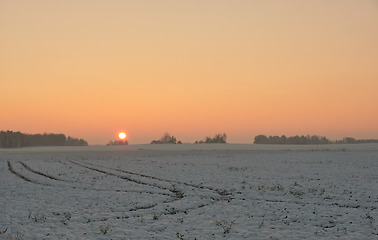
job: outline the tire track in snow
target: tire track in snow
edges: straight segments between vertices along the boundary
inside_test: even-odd
[[[8,167],[8,169],[11,173],[27,182],[28,182],[40,185],[46,186],[50,186],[51,185],[40,183],[39,183],[30,179],[15,171],[12,165],[9,161],[7,161]]]
[[[103,170],[104,168],[107,169],[124,173],[138,176],[167,183],[174,184],[181,184],[186,186],[195,188],[203,190],[208,190],[219,195],[221,197],[219,198],[210,197],[212,202],[208,203],[200,203],[198,206],[190,207],[183,209],[166,210],[161,213],[165,215],[172,214],[183,213],[187,214],[188,211],[199,209],[216,203],[223,200],[230,200],[228,191],[216,189],[209,187],[186,183],[173,180],[170,180],[133,172],[116,169],[106,167],[86,162],[85,164],[93,166],[94,167],[90,167],[73,161],[69,161],[73,164],[95,171],[108,175],[114,176],[119,178],[125,180],[131,181],[136,183],[146,185],[151,187],[155,187],[170,191],[175,194],[176,197],[170,201],[165,201],[157,203],[147,206],[143,207],[139,207],[129,210],[129,212],[134,212],[140,210],[144,210],[153,208],[160,204],[169,203],[183,199],[185,197],[184,193],[178,190],[159,186],[156,184],[147,183],[124,176],[113,173]],[[127,218],[131,216],[125,216],[123,217],[116,217],[117,219],[122,218]],[[141,215],[134,215],[131,217],[137,217]]]
[[[86,166],[82,164],[71,161],[70,162],[81,167],[94,171],[107,175],[112,176],[128,181],[133,182],[137,184],[145,185],[150,187],[157,188],[164,190],[167,190],[174,194],[172,195],[180,198],[180,194],[182,194],[182,192],[171,189],[164,187],[159,186],[157,185],[144,182],[134,179],[124,176],[116,174],[106,171],[97,168]]]
[[[28,171],[33,173],[53,180],[58,181],[69,183],[75,183],[72,181],[68,181],[63,179],[59,179],[50,175],[34,170],[24,163],[20,161],[18,162]],[[151,194],[151,195],[155,194],[167,196],[171,196],[171,195],[167,193],[163,193],[147,191],[129,190],[111,190],[111,191],[128,193],[132,193]],[[69,187],[73,189],[87,190],[100,191],[110,191],[106,189],[87,188],[71,186],[67,186],[65,187]],[[27,178],[18,173],[16,173],[12,167],[11,165],[11,167],[12,171],[20,177],[26,181],[38,184],[40,184]],[[42,185],[48,186],[52,186],[54,185],[45,184],[41,184]]]
[[[160,204],[169,203],[180,200],[184,198],[184,194],[180,191],[175,189],[171,189],[164,187],[159,186],[157,185],[144,182],[124,176],[116,174],[96,168],[87,166],[84,165],[73,161],[70,161],[71,163],[90,170],[104,174],[109,176],[113,176],[121,179],[124,180],[151,187],[169,191],[173,194],[168,194],[168,196],[172,197],[172,199],[156,203],[154,203],[150,205],[132,208],[127,211],[131,212],[135,212],[139,210],[144,210],[153,208]]]
[[[179,200],[170,194],[166,193],[162,193],[147,191],[140,191],[114,190],[117,192],[121,192],[128,193],[133,192],[141,194],[146,193],[144,194],[149,194],[153,195],[155,194],[173,197],[173,199],[160,202],[145,206],[137,207],[132,208],[127,211],[130,212],[135,212],[139,210],[147,210],[153,208],[158,205],[162,203],[170,203]],[[8,169],[11,173],[20,178],[26,182],[29,182],[34,184],[53,187],[57,187],[57,186],[41,183],[39,183],[28,178],[16,171],[14,169],[12,165],[9,161],[7,161]],[[68,182],[68,181],[56,179],[53,177],[33,170],[25,164],[21,162],[19,162],[24,168],[30,172],[34,173],[41,176],[54,180],[66,182]],[[134,216],[123,216],[121,217],[117,216],[113,218],[120,219],[126,219],[132,217],[139,217],[143,215],[136,215]],[[98,189],[87,189],[83,188],[80,190],[87,190],[102,191],[104,190]],[[70,187],[74,189],[80,189],[75,187],[71,186]],[[113,174],[108,174],[111,175]],[[118,175],[113,175],[116,176]]]
[[[132,172],[123,170],[106,167],[104,166],[86,162],[85,164],[104,169],[104,168],[107,169],[124,173],[138,176],[154,180],[156,180],[167,183],[172,184],[178,184],[203,190],[208,190],[213,192],[219,195],[224,198],[225,197],[229,195],[232,195],[226,190],[222,190],[209,187],[181,182],[173,180],[165,179],[153,176],[142,174]],[[171,189],[163,187],[159,187],[157,184],[153,184],[145,183],[141,181],[133,179],[136,183],[140,183],[155,187],[161,188],[165,190],[173,191],[176,195],[183,194],[182,192],[175,189]],[[92,170],[91,168],[84,165],[81,165]],[[115,176],[121,176],[116,174],[115,174],[111,173]],[[99,170],[103,173],[105,173],[105,171],[101,170]],[[72,162],[72,163],[77,164],[79,163]],[[121,178],[123,177],[122,175]],[[132,178],[127,178],[130,179]]]
[[[22,175],[17,172],[13,169],[13,167],[9,161],[7,161],[8,169],[8,170],[16,176],[24,180],[24,181],[34,183],[34,182]]]
[[[131,172],[129,171],[111,168],[100,165],[95,164],[91,163],[86,163],[86,164],[99,167],[124,173],[132,175],[140,176],[142,177],[169,183],[172,184],[179,184],[199,189],[205,189],[213,192],[216,193],[222,197],[224,197],[231,194],[226,190],[217,189],[200,185],[198,185],[182,182],[157,177],[143,174]]]
[[[59,181],[68,182],[65,180],[59,179],[54,177],[38,171],[32,169],[27,165],[23,162],[19,161],[19,162],[26,170],[41,176],[54,180]]]

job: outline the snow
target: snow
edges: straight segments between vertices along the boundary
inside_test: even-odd
[[[378,144],[329,145],[307,146],[235,144],[183,144],[179,145],[139,145],[117,146],[61,147],[41,147],[17,149],[0,149],[0,239],[268,239],[378,239]]]

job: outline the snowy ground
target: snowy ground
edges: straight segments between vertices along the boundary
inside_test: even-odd
[[[0,149],[0,239],[235,239],[378,239],[378,144],[303,146],[243,145],[239,144],[213,145],[184,144],[180,145],[149,145],[69,147],[48,148]]]

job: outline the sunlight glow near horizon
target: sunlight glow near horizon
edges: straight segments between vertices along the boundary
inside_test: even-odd
[[[120,132],[119,135],[118,135],[121,140],[125,139],[126,138],[126,134],[124,132]]]
[[[0,4],[0,90],[0,106],[3,112],[0,121],[0,130],[12,130],[30,133],[55,132],[86,139],[91,144],[104,144],[113,138],[115,129],[127,127],[131,144],[149,142],[160,137],[167,131],[184,142],[193,142],[218,133],[227,133],[229,142],[250,143],[255,135],[293,135],[300,134],[323,135],[335,140],[349,135],[358,138],[378,138],[378,132],[378,67],[378,4],[373,1],[340,0],[336,1],[232,1],[136,1],[16,1],[2,0]]]

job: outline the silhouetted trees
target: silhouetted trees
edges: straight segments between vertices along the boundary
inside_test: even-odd
[[[346,137],[341,140],[337,140],[336,143],[350,143],[348,144],[353,143],[378,143],[378,139],[357,139],[350,137]]]
[[[378,143],[378,139],[357,139],[350,137],[346,137],[341,140],[337,140],[334,142],[330,140],[325,137],[315,136],[317,135],[309,136],[311,135],[303,136],[305,135],[300,136],[296,135],[296,136],[287,137],[284,135],[280,136],[282,137],[276,136],[257,135],[254,139],[254,144],[302,144],[300,145],[307,144],[322,144],[345,143],[349,144],[366,143]]]
[[[166,132],[160,140],[154,140],[150,143],[153,144],[179,144],[183,143],[181,141],[177,141],[176,136],[175,138],[172,134],[172,136],[168,133]]]
[[[66,144],[64,145],[69,146],[88,146],[87,140],[86,142],[84,139],[81,139],[73,138],[69,136],[66,140]],[[62,144],[61,146],[63,146]]]
[[[207,137],[206,136],[205,140],[197,141],[194,143],[226,143],[226,140],[227,136],[224,132],[223,134],[218,133],[220,134],[216,134],[213,138]]]
[[[333,142],[331,141],[325,137],[315,136],[317,135],[309,136],[311,135],[303,136],[305,135],[300,136],[296,135],[297,136],[286,137],[285,135],[279,136],[273,136],[257,135],[254,140],[254,144],[302,144],[300,145],[307,144],[329,144]]]
[[[48,134],[44,133],[45,134],[27,134],[19,132],[14,132],[9,130],[7,131],[0,131],[0,148],[15,148],[35,146],[86,146],[89,144],[83,139],[79,139],[70,137],[66,138],[65,134],[51,134],[53,133]]]
[[[108,142],[107,146],[114,145],[127,145],[129,144],[127,140],[115,140],[113,141],[109,141],[109,144]]]

